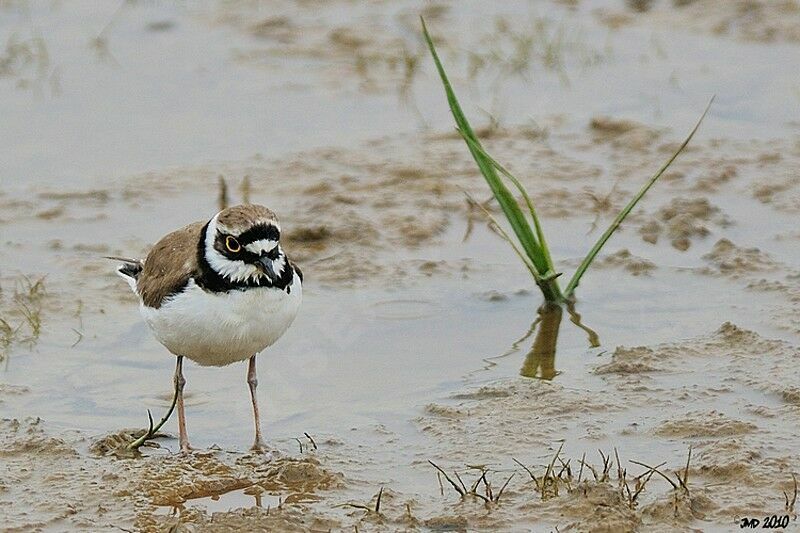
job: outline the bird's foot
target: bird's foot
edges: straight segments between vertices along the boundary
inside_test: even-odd
[[[180,443],[180,452],[181,454],[186,455],[195,449],[189,444],[188,440]]]
[[[268,453],[269,451],[265,444],[264,444],[262,440],[257,438],[254,442],[255,443],[251,446],[250,450],[255,453]]]

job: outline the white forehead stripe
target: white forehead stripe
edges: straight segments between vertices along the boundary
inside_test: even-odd
[[[268,252],[274,249],[277,245],[279,241],[275,241],[268,239],[261,239],[245,245],[245,249],[248,251],[255,254],[260,254],[263,252]]]

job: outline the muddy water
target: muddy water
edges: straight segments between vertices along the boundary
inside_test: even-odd
[[[175,525],[240,529],[476,529],[727,530],[740,518],[782,513],[796,471],[798,302],[797,167],[800,158],[795,71],[785,66],[797,51],[796,39],[779,28],[753,43],[760,6],[748,18],[708,9],[708,18],[731,20],[725,33],[687,22],[697,14],[657,2],[642,12],[614,2],[466,4],[364,3],[272,3],[267,7],[227,3],[139,3],[101,9],[22,3],[2,4],[3,35],[10,35],[0,82],[0,105],[9,125],[0,132],[0,202],[2,317],[9,325],[2,350],[2,460],[9,474],[0,481],[3,524],[20,530],[118,527],[155,530]],[[136,313],[136,302],[101,255],[140,255],[166,231],[215,212],[220,176],[226,177],[231,202],[246,197],[271,206],[281,214],[289,251],[307,273],[303,311],[284,339],[260,358],[260,390],[271,457],[245,454],[252,432],[244,367],[187,368],[189,432],[198,453],[187,458],[174,455],[176,440],[167,436],[136,461],[98,455],[98,441],[146,422],[145,409],[161,412],[168,407],[173,360],[151,337]],[[663,161],[713,92],[718,101],[696,141],[626,224],[581,284],[577,309],[601,345],[563,316],[554,360],[530,357],[540,296],[510,250],[465,203],[462,189],[483,200],[488,194],[460,140],[453,136],[435,76],[416,36],[416,15],[424,8],[448,61],[492,152],[519,172],[539,203],[554,256],[567,276],[629,194]],[[628,482],[654,464],[669,474],[684,467],[689,446],[693,447],[687,493],[656,475],[633,504],[627,500],[614,464],[604,482],[577,471],[580,457],[602,472],[602,453],[618,451]],[[427,461],[472,481],[483,464],[495,491],[515,472],[499,503],[458,497]],[[514,458],[542,474],[561,444],[575,476],[543,496]],[[538,366],[551,380],[521,378]],[[371,510],[382,486],[380,514]]]

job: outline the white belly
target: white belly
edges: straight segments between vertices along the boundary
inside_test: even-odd
[[[276,342],[288,328],[296,317],[302,298],[302,290],[300,278],[295,273],[290,293],[274,288],[252,288],[247,290],[218,293],[204,291],[192,281],[183,292],[171,298],[158,309],[142,306],[141,313],[158,340],[173,354],[185,356],[201,365],[222,366],[247,359]]]

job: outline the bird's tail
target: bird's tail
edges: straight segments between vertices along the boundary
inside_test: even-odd
[[[118,275],[126,281],[134,292],[137,292],[137,280],[143,268],[142,260],[111,256],[107,256],[104,258],[121,262],[116,271]]]

